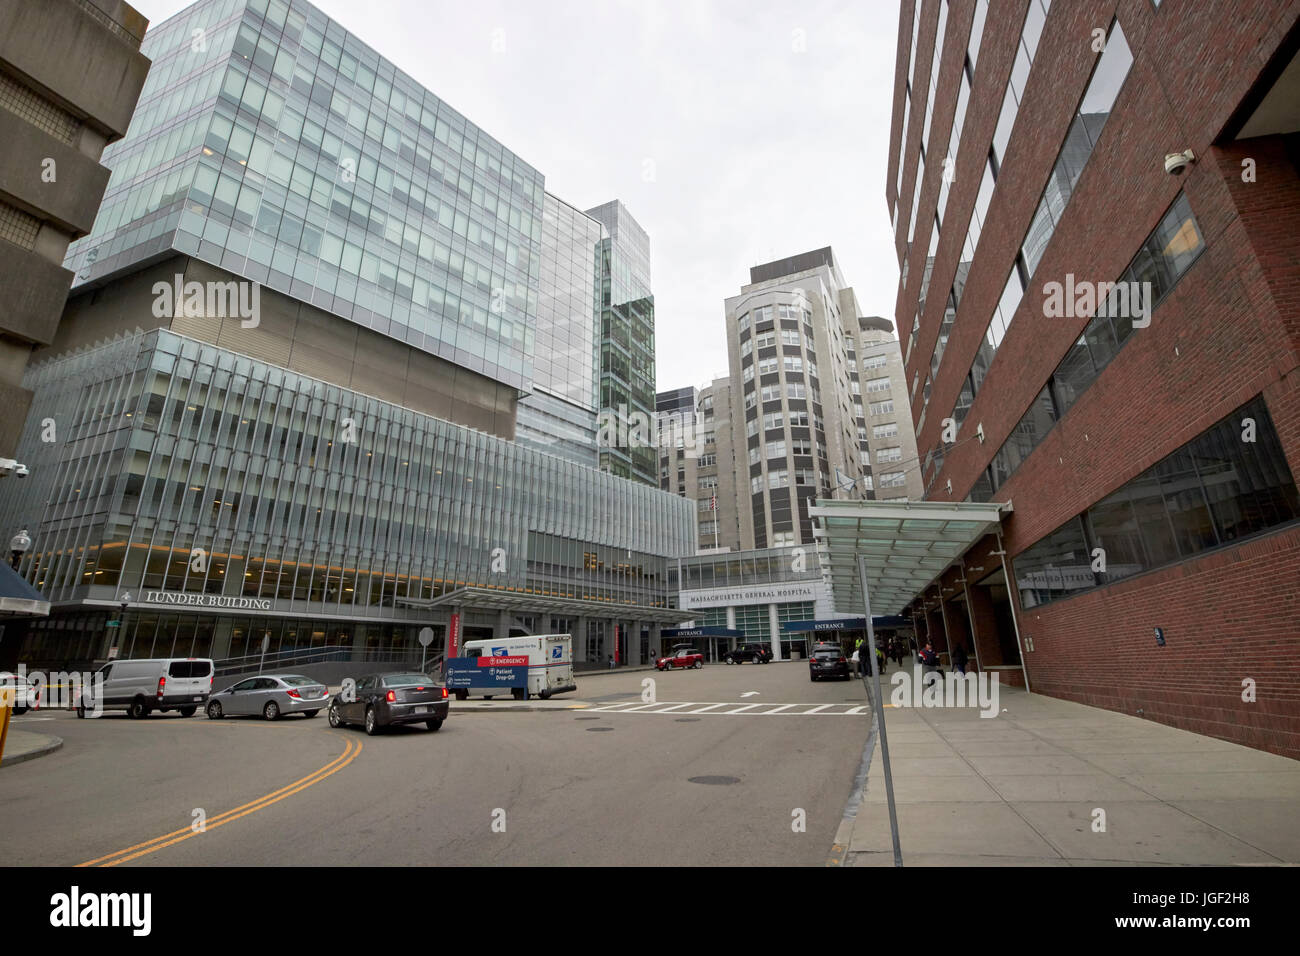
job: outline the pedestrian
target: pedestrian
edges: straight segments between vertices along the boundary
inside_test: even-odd
[[[959,644],[954,649],[951,656],[952,663],[954,667],[960,674],[964,676],[966,672],[966,666],[968,662],[968,657],[963,645]]]
[[[876,651],[878,667],[878,671],[880,674],[884,674],[886,670],[886,659],[885,652],[882,646],[878,645],[877,644]]]
[[[920,659],[923,669],[923,683],[925,683],[930,674],[942,675],[938,654],[934,650],[931,642],[927,640],[923,648],[919,653]]]
[[[611,654],[608,659],[608,666],[611,671],[615,668],[615,663],[614,659]]]

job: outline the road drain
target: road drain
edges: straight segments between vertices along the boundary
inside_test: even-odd
[[[611,731],[615,728],[604,726],[600,726],[602,727],[584,728],[589,732]]]
[[[685,717],[681,718],[677,718],[674,722],[698,722],[701,718],[689,717]]]
[[[697,777],[688,778],[688,782],[707,785],[732,785],[740,782],[740,778],[729,776],[695,776]]]
[[[579,716],[574,719],[584,721],[598,720],[602,718],[594,716]]]

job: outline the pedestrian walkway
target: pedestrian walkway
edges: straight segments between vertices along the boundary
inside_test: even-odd
[[[49,754],[62,747],[64,741],[57,736],[14,729],[14,725],[19,722],[15,719],[11,724],[5,740],[4,752],[0,759],[0,768],[6,767]]]
[[[592,713],[621,713],[641,715],[670,714],[675,716],[690,715],[719,716],[817,716],[822,717],[867,715],[870,710],[869,704],[831,703],[778,703],[769,701],[760,703],[728,702],[696,702],[662,701],[647,703],[636,699],[602,706],[589,708]]]
[[[1273,865],[1300,862],[1300,762],[1133,717],[1002,686],[998,717],[982,719],[973,708],[895,708],[884,711],[904,865]],[[868,745],[871,760],[862,791],[851,800],[829,863],[856,866],[893,866],[894,862],[879,735],[874,730]]]

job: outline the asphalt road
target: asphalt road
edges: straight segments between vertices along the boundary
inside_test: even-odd
[[[14,728],[63,736],[65,747],[50,756],[0,769],[0,839],[9,865],[216,865],[823,865],[828,857],[866,741],[870,719],[860,682],[809,682],[806,663],[707,665],[699,671],[581,675],[573,709],[517,713],[453,710],[440,732],[405,727],[371,738],[358,728],[330,729],[323,713],[314,719],[287,717],[273,723],[253,718],[214,720],[168,714],[134,722],[116,714],[85,721],[63,712],[39,712],[14,719]],[[654,678],[656,705],[642,707],[642,682]]]

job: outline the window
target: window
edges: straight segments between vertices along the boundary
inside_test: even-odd
[[[1156,568],[1300,519],[1300,497],[1265,402],[1258,396],[1013,559],[1016,581],[1026,609]],[[1103,548],[1105,571],[1092,571],[1093,549]],[[1242,441],[1247,418],[1255,423],[1255,442]]]
[[[884,354],[864,356],[862,363],[862,367],[864,371],[868,371],[886,367],[888,363],[888,357]]]
[[[879,477],[879,487],[883,489],[887,488],[900,487],[906,484],[906,473],[901,471],[882,473]]]
[[[746,393],[745,397],[744,406],[745,410],[755,408],[757,403],[757,394],[752,391]]]
[[[774,347],[776,340],[775,331],[767,331],[756,336],[756,348]]]
[[[870,413],[872,416],[892,413],[894,410],[894,403],[892,399],[885,401],[870,403]]]
[[[801,373],[803,369],[803,365],[801,357],[797,356],[787,356],[782,357],[785,370],[792,373]]]
[[[763,426],[765,430],[779,428],[783,427],[784,421],[783,413],[779,412],[771,412],[763,415]]]
[[[751,477],[751,494],[759,494],[763,491],[764,481],[762,474]]]
[[[902,448],[897,446],[895,447],[881,448],[877,450],[876,459],[877,463],[897,462],[902,460]]]
[[[760,359],[758,367],[760,375],[771,374],[776,373],[779,369],[777,357],[770,357],[768,358]]]
[[[797,438],[790,441],[792,455],[812,455],[812,445],[809,439],[801,438]]]
[[[747,339],[741,342],[740,353],[741,357],[743,358],[750,355],[753,349],[753,343],[751,339]]]
[[[786,455],[786,445],[785,441],[771,441],[766,443],[765,453],[767,458],[784,458]]]
[[[799,426],[806,427],[810,423],[807,411],[791,411],[789,414],[789,421],[791,426]]]
[[[781,332],[781,341],[783,346],[798,347],[800,343],[800,335],[797,329],[783,329]],[[783,306],[782,309],[788,308]]]
[[[789,472],[786,470],[779,470],[775,471],[769,471],[768,476],[768,487],[773,489],[789,486]]]
[[[738,324],[738,330],[742,332],[748,329],[750,325],[750,317],[749,313],[744,313],[739,317]]]
[[[756,446],[748,449],[749,465],[756,465],[760,463],[761,459],[760,448]]]
[[[743,382],[747,383],[752,382],[755,374],[753,364],[746,364],[742,374]]]
[[[879,392],[889,392],[892,380],[888,377],[867,380],[866,385],[866,390],[868,393]]]
[[[746,432],[748,437],[752,437],[757,434],[758,428],[758,418],[749,420],[746,424]]]
[[[885,438],[894,437],[898,435],[898,426],[896,422],[892,422],[884,424],[873,426],[872,433],[872,437],[877,440]]]
[[[762,391],[762,399],[764,402],[773,401],[778,401],[781,397],[781,387],[778,383],[773,385],[763,386]]]
[[[787,396],[792,399],[805,399],[807,394],[806,386],[801,383],[792,383],[787,385],[786,390]]]

